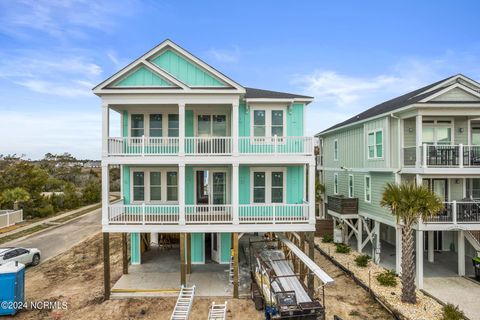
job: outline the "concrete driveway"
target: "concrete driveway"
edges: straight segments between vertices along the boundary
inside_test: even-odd
[[[90,236],[95,234],[101,231],[101,209],[96,209],[91,212],[86,214],[75,220],[66,223],[58,227],[34,234],[33,234],[25,239],[15,240],[0,245],[3,247],[13,246],[14,247],[31,247],[38,248],[41,252],[41,262],[53,257],[69,249]]]
[[[460,309],[464,311],[467,317],[472,320],[480,320],[480,305],[479,301],[480,293],[480,285],[462,277],[446,277],[424,278],[424,290],[442,301],[446,303],[451,303],[459,306]]]

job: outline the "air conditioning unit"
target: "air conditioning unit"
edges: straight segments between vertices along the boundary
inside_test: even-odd
[[[334,243],[342,243],[343,241],[343,230],[339,228],[335,228],[333,231],[333,239]]]

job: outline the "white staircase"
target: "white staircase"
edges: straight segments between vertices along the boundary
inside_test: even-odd
[[[222,320],[226,319],[227,305],[227,303],[226,300],[224,304],[216,304],[213,301],[209,311],[208,320]]]
[[[474,248],[477,252],[477,255],[480,255],[480,231],[466,231],[465,233],[465,237]]]
[[[173,320],[184,320],[188,319],[192,304],[194,296],[195,290],[195,286],[189,287],[185,287],[183,284],[174,309],[170,319]]]

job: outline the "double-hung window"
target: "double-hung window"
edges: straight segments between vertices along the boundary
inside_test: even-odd
[[[333,179],[334,185],[333,183],[334,190],[333,190],[335,195],[339,194],[338,193],[338,173],[334,173]]]
[[[381,130],[376,130],[378,131],[373,131],[368,133],[368,139],[367,137],[368,147],[368,158],[371,159],[382,158],[383,156],[383,131]]]
[[[177,114],[168,114],[168,137],[179,137],[179,115]]]
[[[162,118],[162,114],[150,114],[149,131],[149,136],[152,137],[162,137],[163,135],[162,129],[163,127]]]
[[[161,195],[162,191],[161,184],[161,172],[157,172],[153,171],[151,172],[150,173],[150,200],[153,201],[161,201],[162,199]]]
[[[364,186],[365,194],[365,202],[371,203],[371,177],[369,176],[365,176],[365,182]]]
[[[262,169],[253,171],[253,203],[283,203],[284,201],[285,181],[284,183],[285,175],[284,171],[280,171],[277,169]]]
[[[334,161],[338,161],[338,140],[334,140],[334,151],[333,153]]]
[[[178,199],[178,177],[177,172],[176,172],[170,171],[172,172],[167,172],[167,201],[177,201]]]
[[[132,114],[131,117],[131,137],[142,137],[144,134],[144,115],[142,114]]]
[[[134,171],[133,174],[133,201],[144,201],[145,199],[145,176],[144,172],[140,171]]]
[[[264,109],[253,109],[253,117],[252,121],[253,125],[253,136],[256,137],[283,137],[286,131],[285,114],[285,110],[281,108],[268,108]]]
[[[353,174],[349,174],[348,179],[348,196],[349,198],[353,198],[354,196],[354,176]]]

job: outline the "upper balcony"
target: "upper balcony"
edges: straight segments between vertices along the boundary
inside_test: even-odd
[[[404,147],[402,151],[402,162],[404,167],[409,168],[480,168],[480,145],[432,145],[424,144],[419,147]]]
[[[444,209],[436,216],[423,221],[423,229],[442,229],[449,230],[454,229],[475,230],[479,230],[480,226],[480,203],[478,200],[470,199],[466,199],[459,201],[444,202]]]
[[[313,137],[240,137],[236,138],[232,137],[186,137],[182,138],[176,137],[143,137],[112,137],[108,138],[108,156],[176,156],[180,155],[193,156],[220,156],[245,155],[313,155],[314,151]]]

